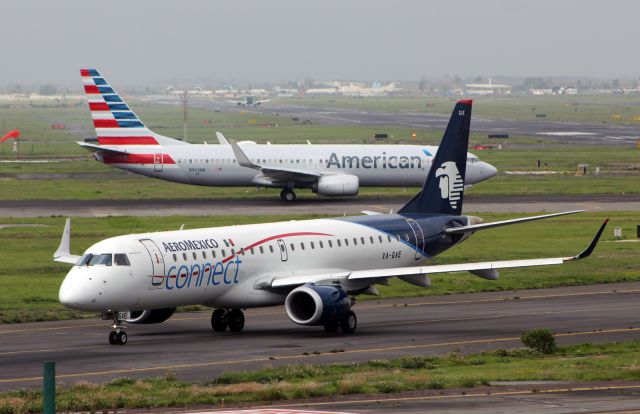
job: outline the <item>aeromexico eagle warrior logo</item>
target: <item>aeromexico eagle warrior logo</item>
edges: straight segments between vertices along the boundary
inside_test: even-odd
[[[439,185],[441,192],[441,198],[449,200],[450,206],[454,209],[456,209],[464,187],[464,182],[457,167],[455,162],[451,161],[446,161],[441,164],[440,168],[437,169],[435,176],[440,178]]]

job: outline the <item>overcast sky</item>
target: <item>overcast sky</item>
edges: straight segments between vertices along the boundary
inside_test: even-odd
[[[464,77],[476,75],[630,77],[640,76],[640,2],[631,0],[607,1],[577,0],[444,0],[438,1],[416,0],[217,0],[117,0],[105,1],[83,0],[1,0],[0,5],[0,84],[49,82],[65,86],[78,85],[78,68],[97,67],[115,84],[136,85],[192,80],[286,81],[310,77],[317,80],[345,79],[364,80],[407,80],[457,74]]]

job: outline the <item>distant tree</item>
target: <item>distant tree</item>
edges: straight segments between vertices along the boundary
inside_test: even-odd
[[[458,74],[454,75],[453,84],[454,82],[454,87],[456,87],[458,88],[462,86],[462,80]]]
[[[479,83],[483,81],[483,80],[482,76],[477,76],[474,78],[474,82]]]
[[[620,83],[619,79],[616,78],[615,80],[614,78],[611,84],[612,88],[617,89],[621,88],[620,87]]]
[[[55,87],[53,85],[49,84],[43,84],[39,89],[39,94],[42,95],[55,95],[57,91]]]
[[[425,77],[423,76],[420,80],[418,87],[420,91],[420,92],[424,92],[426,89],[427,85],[427,81]]]

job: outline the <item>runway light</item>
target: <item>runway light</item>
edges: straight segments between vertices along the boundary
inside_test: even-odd
[[[412,132],[411,137],[414,139],[416,139],[417,135],[416,132]]]

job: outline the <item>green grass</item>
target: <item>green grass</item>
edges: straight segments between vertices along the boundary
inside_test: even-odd
[[[479,232],[459,246],[436,258],[432,263],[450,263],[573,255],[583,249],[590,240],[604,217],[611,216],[611,221],[594,256],[586,260],[559,266],[504,270],[499,281],[488,281],[466,273],[433,275],[433,288],[425,289],[393,280],[390,286],[380,286],[381,298],[408,297],[470,292],[508,290],[640,280],[640,275],[637,271],[637,244],[612,242],[613,227],[622,227],[624,235],[635,235],[635,227],[640,221],[640,212],[601,213],[575,215],[533,223],[524,224]],[[3,294],[0,303],[0,321],[5,323],[85,317],[91,315],[65,310],[57,301],[58,288],[69,267],[52,261],[52,255],[58,245],[65,219],[53,217],[33,219],[0,218],[0,224],[39,224],[43,227],[16,227],[0,228],[0,242],[4,247],[0,252],[0,290]],[[79,254],[95,242],[111,236],[130,233],[178,229],[183,224],[188,228],[277,221],[271,216],[231,216],[175,217],[132,217],[78,218],[73,220],[71,245],[73,253]],[[506,214],[485,214],[484,218],[488,221],[514,217]],[[288,219],[298,219],[322,217],[318,216],[293,216]]]
[[[554,354],[546,355],[523,349],[501,350],[467,355],[455,352],[442,356],[416,356],[356,363],[290,365],[250,372],[228,372],[203,383],[191,383],[177,380],[170,372],[163,377],[138,380],[127,378],[118,378],[103,384],[83,382],[57,388],[57,411],[67,412],[169,407],[185,407],[197,405],[210,405],[270,402],[328,396],[333,398],[353,394],[381,394],[430,389],[471,388],[481,385],[489,386],[491,381],[530,381],[535,380],[585,382],[594,381],[640,381],[640,340],[596,345],[590,343],[559,348]],[[0,394],[0,414],[42,411],[40,390],[24,390]]]

